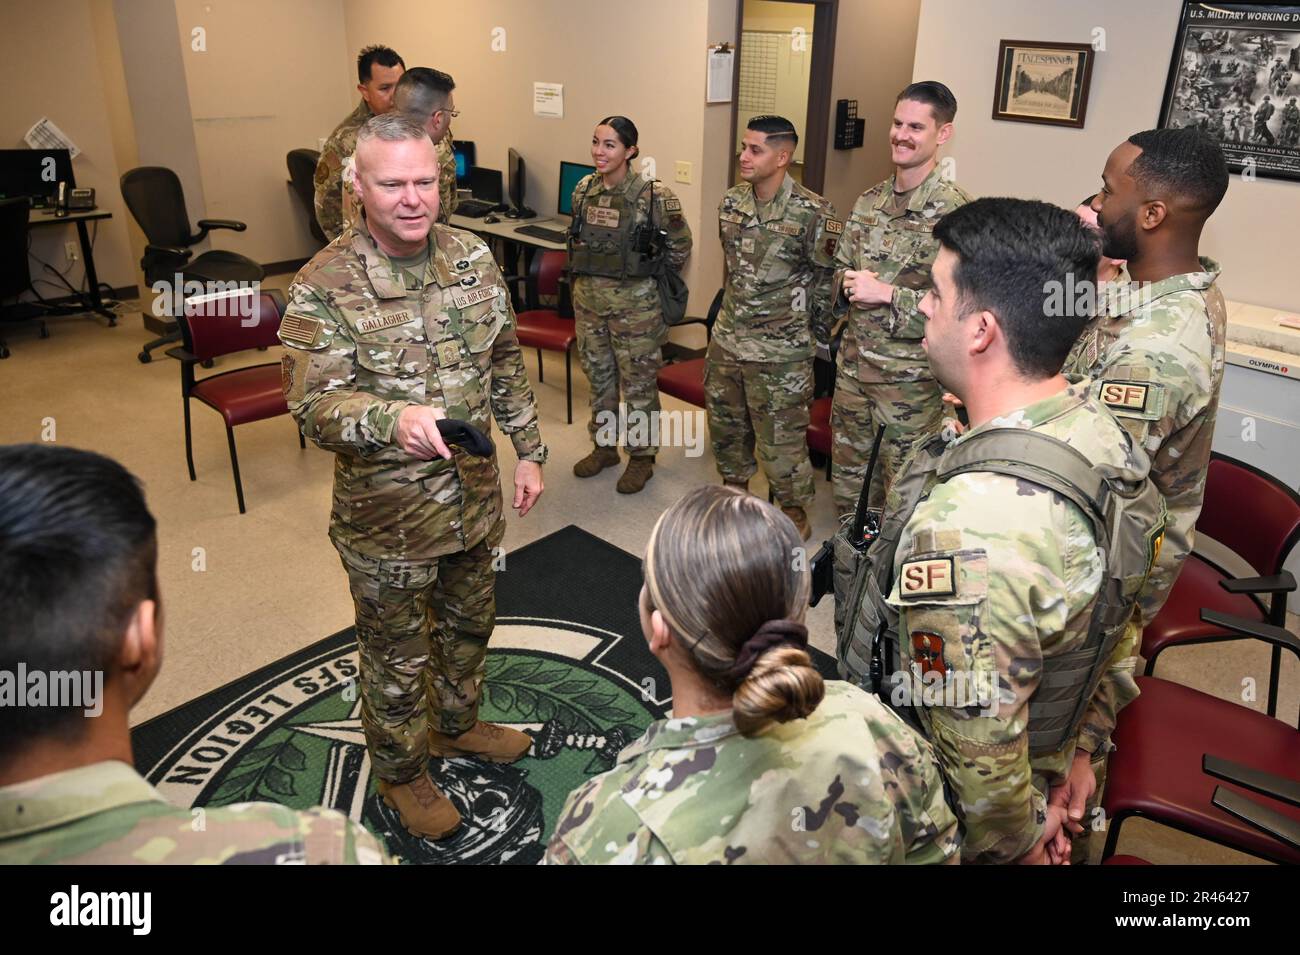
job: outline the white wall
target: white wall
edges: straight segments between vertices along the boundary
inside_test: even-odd
[[[309,257],[318,247],[310,235],[305,211],[289,186],[285,154],[298,147],[315,148],[357,103],[354,49],[346,42],[341,0],[221,0],[174,0],[174,25],[169,36],[189,101],[172,115],[185,117],[192,125],[184,134],[195,146],[206,216],[244,221],[248,227],[246,232],[217,231],[208,241],[264,263]],[[204,30],[204,50],[195,50],[194,29]],[[390,26],[387,35],[401,37],[401,31]]]
[[[1182,0],[1090,0],[1086,3],[1033,0],[922,0],[913,74],[915,79],[938,78],[951,86],[959,102],[956,131],[947,153],[956,159],[956,180],[972,194],[1034,197],[1070,207],[1099,188],[1102,167],[1110,151],[1132,133],[1156,127]],[[1248,183],[1235,175],[1222,205],[1208,223],[1200,250],[1223,264],[1222,289],[1229,299],[1300,311],[1300,284],[1297,280],[1294,226],[1300,219],[1300,183],[1261,179]],[[1084,130],[991,120],[993,82],[999,39],[1091,42],[1094,28],[1104,29],[1106,48],[1096,56]]]

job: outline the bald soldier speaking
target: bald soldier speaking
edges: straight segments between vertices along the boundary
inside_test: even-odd
[[[356,185],[363,215],[297,274],[279,335],[285,347],[283,378],[288,406],[305,436],[336,455],[330,537],[342,559],[355,604],[363,725],[381,796],[411,833],[437,839],[456,830],[460,813],[427,775],[429,757],[465,756],[506,763],[524,756],[532,742],[526,734],[477,719],[488,639],[494,626],[494,557],[505,531],[496,451],[482,457],[448,449],[436,425],[439,418],[459,419],[489,433],[493,418],[517,451],[513,505],[522,518],[541,496],[546,455],[506,287],[486,244],[469,232],[436,224],[439,208],[439,166],[435,147],[423,126],[396,112],[367,120],[356,140]]]

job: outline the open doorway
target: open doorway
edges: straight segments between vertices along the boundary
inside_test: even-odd
[[[743,0],[738,6],[738,51],[733,93],[730,182],[740,182],[736,158],[748,121],[756,115],[775,114],[791,119],[800,137],[790,172],[792,178],[819,193],[824,185],[827,140],[830,122],[830,94],[838,0]]]

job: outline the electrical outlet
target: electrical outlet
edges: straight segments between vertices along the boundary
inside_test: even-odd
[[[79,244],[75,241],[67,241],[65,244],[65,255],[66,259],[69,263],[73,263],[79,260]]]
[[[692,180],[692,163],[688,161],[677,161],[675,165],[675,181],[682,184],[690,184]]]

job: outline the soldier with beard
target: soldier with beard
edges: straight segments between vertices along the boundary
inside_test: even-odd
[[[1133,676],[1142,630],[1160,610],[1192,545],[1194,527],[1201,508],[1225,361],[1226,309],[1217,281],[1220,266],[1197,254],[1202,228],[1227,191],[1228,171],[1220,146],[1197,129],[1170,129],[1139,132],[1111,151],[1103,173],[1103,188],[1091,202],[1103,234],[1103,256],[1125,260],[1133,285],[1118,287],[1074,346],[1064,366],[1067,375],[1093,379],[1093,394],[1125,396],[1105,403],[1152,460],[1151,477],[1166,500],[1169,514],[1165,539],[1129,631],[1114,655],[1112,668],[1093,709],[1099,718],[1084,728],[1068,783],[1053,793],[1053,802],[1068,801],[1076,829],[1104,776],[1104,760],[1118,710],[1138,695]],[[1134,387],[1106,388],[1117,383]]]

